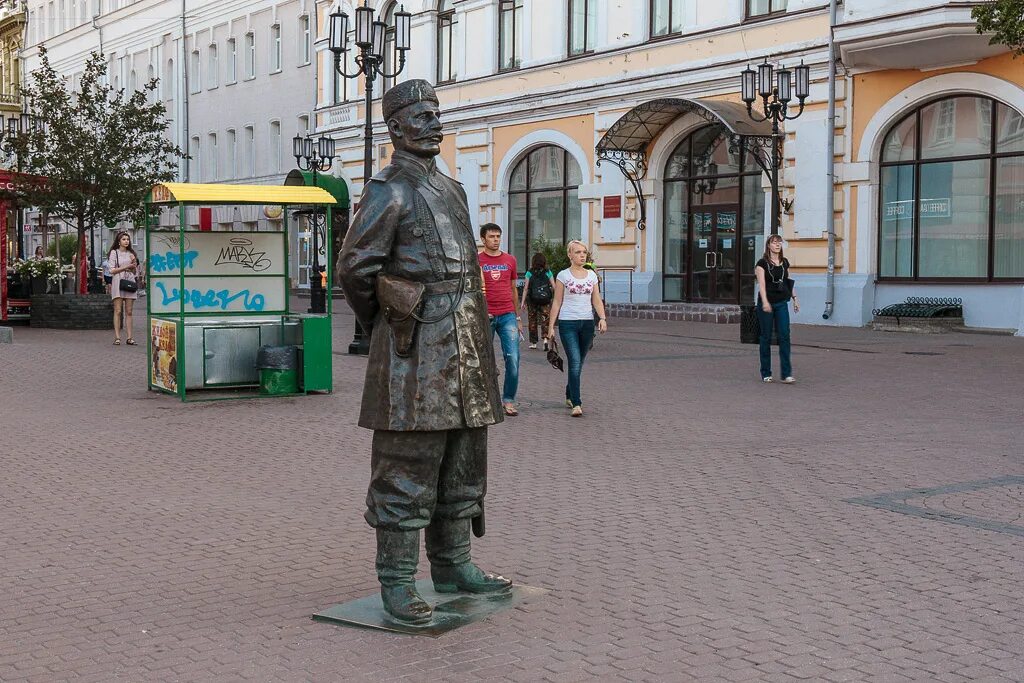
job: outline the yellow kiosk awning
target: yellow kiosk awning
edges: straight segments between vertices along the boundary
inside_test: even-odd
[[[150,194],[150,202],[155,203],[175,203],[180,202],[206,204],[284,204],[290,205],[309,204],[336,204],[336,199],[321,187],[301,186],[248,185],[175,183],[169,182],[154,185]]]

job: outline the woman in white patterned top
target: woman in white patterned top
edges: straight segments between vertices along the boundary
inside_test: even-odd
[[[581,384],[582,366],[595,334],[594,309],[598,312],[597,331],[602,334],[607,331],[606,313],[600,294],[598,278],[594,272],[585,268],[588,248],[582,241],[573,240],[566,246],[571,266],[557,274],[554,297],[552,303],[547,338],[553,339],[556,322],[569,367],[566,395],[566,405],[571,408],[573,417],[582,417]]]

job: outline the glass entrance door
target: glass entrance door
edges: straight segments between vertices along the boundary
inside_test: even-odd
[[[691,300],[695,302],[716,303],[736,303],[737,297],[736,283],[738,242],[737,237],[737,225],[738,207],[734,205],[705,206],[691,212],[692,240],[692,267]]]
[[[309,287],[310,283],[311,255],[311,233],[308,231],[301,231],[298,233],[297,264],[296,272],[298,279],[298,286],[304,288]]]

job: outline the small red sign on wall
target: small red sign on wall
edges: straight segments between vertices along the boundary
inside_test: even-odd
[[[201,207],[199,210],[199,229],[202,231],[212,231],[212,209],[208,207]]]
[[[622,198],[620,194],[615,196],[607,196],[603,197],[603,218],[607,219],[622,218]]]

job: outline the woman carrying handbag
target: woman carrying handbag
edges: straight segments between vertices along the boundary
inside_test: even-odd
[[[122,312],[127,345],[137,345],[132,335],[133,307],[138,297],[138,285],[142,275],[138,273],[139,267],[139,260],[131,245],[130,235],[123,231],[117,234],[114,243],[114,247],[108,255],[108,262],[111,278],[110,292],[114,307],[113,322],[115,339],[113,345],[121,345],[120,333]]]
[[[790,277],[790,264],[783,254],[783,241],[781,235],[771,235],[767,239],[763,256],[756,264],[755,271],[759,294],[758,320],[760,328],[759,344],[761,381],[765,383],[774,382],[771,365],[771,343],[773,328],[777,334],[782,378],[782,383],[791,384],[796,381],[792,373],[789,303],[792,299],[794,311],[799,313],[799,303],[793,291],[794,282]]]

